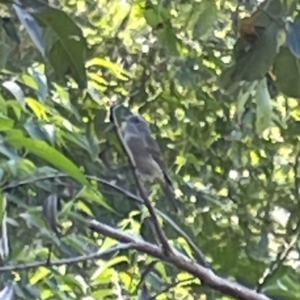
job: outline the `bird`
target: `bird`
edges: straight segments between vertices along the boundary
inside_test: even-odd
[[[172,204],[175,211],[178,210],[174,200],[173,184],[166,167],[161,150],[157,142],[152,136],[149,123],[139,114],[131,114],[125,118],[125,125],[123,129],[123,138],[135,162],[137,174],[143,183],[149,182],[153,182],[155,179],[165,183],[165,191]]]

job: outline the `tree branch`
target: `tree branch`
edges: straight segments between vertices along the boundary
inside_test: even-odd
[[[160,215],[170,226],[186,240],[189,245],[193,250],[196,258],[203,266],[208,267],[209,267],[209,264],[204,255],[197,245],[195,244],[190,236],[172,220],[164,213],[159,210],[155,208],[154,209],[156,214]],[[127,190],[124,189],[118,186],[113,184],[105,179],[99,178],[92,176],[86,176],[86,177],[99,182],[100,183],[110,187],[123,194],[134,201],[140,204],[144,204],[144,203],[143,199]]]
[[[132,156],[131,152],[123,138],[122,132],[115,114],[115,112],[119,105],[117,105],[111,108],[111,119],[113,123],[118,137],[122,145],[129,160],[131,166],[133,170],[134,177],[139,191],[142,199],[149,212],[151,218],[157,235],[160,242],[165,252],[171,255],[172,254],[172,250],[169,244],[164,232],[159,223],[155,210],[152,205],[148,198],[144,188],[140,181],[134,159]]]
[[[221,277],[215,274],[212,270],[202,266],[174,249],[172,249],[172,255],[166,255],[163,249],[155,245],[145,241],[139,237],[133,236],[118,229],[115,229],[105,224],[99,222],[95,220],[85,221],[89,228],[94,231],[117,240],[123,243],[129,243],[132,249],[134,249],[172,264],[179,269],[187,272],[198,278],[207,286],[213,289],[241,300],[273,300],[266,296],[255,291],[247,288],[233,281]]]
[[[299,233],[293,240],[285,249],[284,245],[283,248],[277,255],[276,259],[271,263],[267,273],[260,281],[257,287],[256,291],[260,292],[271,280],[277,273],[282,265],[283,265],[289,254],[293,249],[293,246],[296,244],[299,237]]]
[[[68,177],[72,178],[70,175],[57,172],[58,173],[52,173],[48,175],[44,175],[39,177],[27,179],[22,180],[10,183],[2,187],[2,191],[7,192],[11,190],[28,184],[32,184],[36,182],[41,181],[59,178],[68,178]]]
[[[42,266],[46,267],[53,266],[69,265],[94,259],[99,259],[106,255],[115,253],[115,252],[132,248],[132,245],[129,243],[125,244],[118,244],[110,248],[100,252],[100,251],[91,254],[79,256],[71,258],[62,259],[48,262],[48,260],[37,262],[24,263],[13,266],[8,266],[0,267],[0,273],[8,272],[25,270],[29,269],[38,268]]]

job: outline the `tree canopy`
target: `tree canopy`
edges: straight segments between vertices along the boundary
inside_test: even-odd
[[[298,0],[173,0],[109,0],[87,1],[8,0],[0,2],[1,13],[0,56],[0,229],[0,300],[21,299],[158,299],[189,299],[300,300],[300,134],[298,102],[300,98],[300,5]],[[121,135],[122,119],[130,113],[139,113],[150,123],[153,134],[160,146],[174,184],[179,213],[172,211],[163,189],[157,184],[151,185],[150,193],[145,193]]]

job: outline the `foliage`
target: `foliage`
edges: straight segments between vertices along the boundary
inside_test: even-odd
[[[157,295],[156,299],[231,299],[226,295],[208,288],[197,279],[171,265],[139,252],[121,247],[117,253],[73,263],[51,264],[55,261],[90,255],[99,249],[104,251],[118,242],[82,226],[82,218],[92,218],[124,231],[141,235],[146,241],[155,242],[147,210],[138,203],[138,191],[126,156],[115,132],[110,125],[110,106],[121,101],[119,117],[131,111],[139,112],[150,122],[176,184],[180,213],[173,214],[161,191],[154,185],[151,197],[168,238],[176,249],[189,257],[205,256],[216,273],[264,293],[273,299],[299,299],[299,264],[300,204],[299,199],[300,157],[298,100],[300,96],[300,17],[298,0],[245,1],[230,0],[168,1],[71,0],[51,1],[1,1],[0,63],[1,67],[0,120],[1,137],[0,152],[0,177],[1,183],[0,204],[1,234],[0,299],[9,299],[12,286],[19,299],[127,299]],[[24,267],[31,262],[42,262],[40,267]]]

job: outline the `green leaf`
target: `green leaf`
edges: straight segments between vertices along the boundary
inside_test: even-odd
[[[0,194],[0,224],[2,224],[2,222],[6,209],[6,198],[1,189]]]
[[[24,109],[26,104],[23,91],[22,90],[20,86],[16,82],[12,81],[6,81],[2,83],[3,87],[4,87],[11,92],[11,93],[17,100],[21,105],[23,108]]]
[[[30,120],[30,118],[24,125],[24,127],[30,137],[34,139],[39,140],[47,141],[47,137],[46,137],[45,133],[40,126],[40,124],[34,120]]]
[[[44,57],[45,53],[45,48],[44,33],[44,29],[40,26],[31,13],[29,13],[27,9],[22,6],[17,4],[13,4],[13,7],[18,17],[37,48],[41,53]]]
[[[296,10],[297,12],[298,0],[283,0],[283,4],[287,14],[289,15],[294,13]]]
[[[37,140],[30,138],[24,137],[21,131],[17,130],[12,130],[7,132],[8,133],[7,140],[9,142],[17,148],[24,147],[29,151],[47,161],[60,170],[68,174],[76,179],[84,185],[90,185],[82,172],[74,163],[53,147],[49,146],[46,142]]]
[[[109,261],[105,263],[103,262],[100,267],[96,270],[95,271],[91,278],[93,283],[95,285],[103,282],[103,278],[105,280],[107,275],[111,273],[110,271],[106,272],[104,271],[111,270],[114,265],[117,265],[121,263],[127,263],[129,262],[128,257],[127,257],[123,255],[118,255],[120,256],[111,257]],[[106,275],[106,276],[102,276],[105,275]]]
[[[2,25],[8,37],[16,43],[18,44],[20,43],[20,39],[16,28],[14,24],[12,19],[8,17],[1,17]]]
[[[151,272],[147,274],[146,279],[147,283],[149,283],[155,290],[159,291],[163,283],[164,279],[161,275],[161,273],[159,277],[156,273],[153,272]]]
[[[170,54],[171,55],[178,56],[179,54],[179,41],[176,36],[175,32],[169,20],[166,20],[163,26],[157,30],[157,35],[162,45],[167,49]]]
[[[249,82],[247,82],[244,87],[241,88],[238,95],[237,100],[237,118],[240,125],[242,123],[242,119],[244,115],[245,109],[245,105],[250,96],[254,89],[257,82],[247,83]]]
[[[188,20],[188,28],[192,29],[195,33],[193,34],[195,38],[203,38],[203,36],[208,35],[207,33],[211,32],[212,29],[213,31],[213,25],[216,20],[217,20],[218,14],[216,3],[209,0],[204,0],[200,2],[194,2],[192,7],[191,14]]]
[[[157,35],[161,43],[168,51],[172,55],[179,55],[178,46],[178,40],[174,30],[171,23],[170,18],[171,17],[169,11],[161,4],[155,5],[147,1],[145,7],[143,11],[144,16],[148,25],[152,27],[154,31]]]
[[[237,81],[233,81],[232,78],[234,74],[236,67],[235,65],[231,65],[224,69],[222,73],[219,78],[218,82],[219,86],[223,89],[228,93],[234,93],[238,87],[238,83]]]
[[[281,47],[280,51],[275,60],[274,65],[273,71],[275,75],[276,79],[276,83],[280,91],[284,94],[289,97],[300,98],[300,60],[295,57],[291,52],[288,47]]]
[[[257,14],[257,17],[255,18],[254,25],[256,27],[263,27],[268,28],[274,21],[279,24],[280,23],[280,19],[284,14],[284,10],[282,0],[271,0],[265,7],[266,13],[261,14]]]
[[[0,131],[1,131],[13,128],[15,121],[9,118],[4,116],[0,116]]]
[[[4,69],[6,65],[7,61],[12,50],[12,47],[4,42],[0,42],[0,65],[1,69]]]
[[[240,39],[236,44],[236,48],[243,47],[239,50],[235,48],[236,53],[236,62],[235,69],[231,77],[232,81],[242,81],[240,80],[252,81],[263,78],[269,70],[275,59],[278,50],[281,45],[281,41],[279,41],[279,37],[283,30],[283,25],[274,21],[269,27],[265,29],[254,45],[249,51],[245,51],[243,44]]]
[[[21,104],[17,101],[13,100],[8,100],[6,103],[8,108],[9,107],[10,107],[14,113],[17,120],[20,120],[22,113],[22,108]]]
[[[284,299],[291,300],[295,300],[299,299],[300,295],[300,290],[297,278],[291,278],[293,277],[286,274],[281,277],[281,278],[277,279],[275,283],[273,283],[270,285],[266,286],[263,290],[264,293],[268,293],[268,295],[273,295],[277,297],[283,297]]]
[[[80,199],[81,198],[86,199],[90,201],[94,201],[94,202],[98,203],[107,209],[111,211],[116,213],[105,201],[105,200],[100,192],[96,190],[84,188],[77,194],[76,199]]]
[[[94,293],[93,291],[92,297],[93,295],[94,299],[107,299],[111,297],[112,297],[113,291],[112,289],[108,288],[102,288],[98,290],[97,289]]]
[[[27,105],[29,106],[34,113],[37,118],[40,119],[44,119],[46,118],[46,114],[48,109],[49,108],[42,103],[38,101],[33,98],[29,97],[27,97],[26,100]]]
[[[87,67],[97,66],[101,66],[108,69],[119,79],[124,80],[128,80],[131,76],[129,72],[128,72],[120,65],[109,60],[111,59],[108,58],[93,58],[93,59],[87,62]]]
[[[260,239],[256,245],[249,245],[247,253],[256,260],[258,260],[265,261],[268,256],[269,242],[268,233],[267,231],[263,229]]]
[[[143,12],[145,19],[148,25],[155,29],[163,22],[163,18],[161,14],[160,7],[157,5],[153,5],[152,3],[148,2],[147,2],[144,7]]]
[[[47,80],[46,76],[34,68],[32,68],[31,71],[32,75],[34,78],[37,84],[38,90],[37,90],[39,98],[40,99],[43,101],[45,101],[49,94]]]
[[[47,7],[40,10],[34,14],[39,21],[46,26],[51,29],[51,34],[49,33],[45,42],[47,51],[46,54],[54,68],[57,71],[62,75],[70,74],[76,81],[81,88],[85,88],[87,86],[86,77],[86,72],[84,63],[87,47],[86,41],[81,30],[73,20],[63,11],[51,7]]]
[[[272,115],[272,108],[270,95],[268,89],[265,78],[258,83],[256,93],[256,129],[257,133],[261,133],[267,128],[271,125]]]

